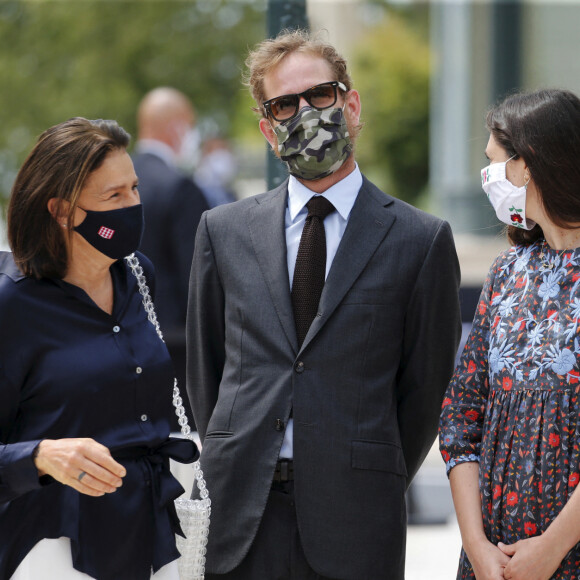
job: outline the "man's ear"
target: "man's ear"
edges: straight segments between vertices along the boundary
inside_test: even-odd
[[[359,92],[353,89],[348,92],[346,99],[345,108],[349,117],[352,126],[358,126],[360,122],[361,110],[361,104]]]
[[[57,198],[50,198],[47,203],[48,210],[52,216],[62,228],[68,228],[68,212],[70,207],[70,203],[68,201]]]
[[[275,134],[269,122],[266,118],[261,118],[259,122],[259,126],[260,130],[264,136],[271,146],[275,153],[277,153],[277,139]]]

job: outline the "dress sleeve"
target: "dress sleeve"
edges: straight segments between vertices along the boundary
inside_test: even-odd
[[[456,464],[479,461],[485,410],[489,392],[488,367],[488,351],[490,328],[490,309],[492,304],[494,275],[498,261],[492,267],[483,288],[477,307],[470,334],[445,395],[440,418],[439,435],[440,452],[446,464],[447,474]]]

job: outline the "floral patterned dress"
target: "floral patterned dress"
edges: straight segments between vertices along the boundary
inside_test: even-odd
[[[491,542],[513,543],[520,539],[541,534],[559,513],[580,481],[580,358],[580,249],[562,252],[554,251],[542,240],[528,246],[515,246],[498,257],[491,269],[478,305],[472,330],[443,402],[440,427],[440,450],[449,470],[462,462],[480,462],[480,488],[484,529]],[[553,579],[576,579],[580,577],[580,543],[563,560]],[[462,550],[457,579],[473,579],[474,575],[470,562]]]

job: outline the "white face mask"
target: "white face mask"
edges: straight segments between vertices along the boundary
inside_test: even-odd
[[[196,173],[196,177],[200,182],[211,186],[226,187],[232,182],[236,175],[238,168],[235,156],[229,151],[225,149],[217,149],[203,156]]]
[[[495,211],[498,219],[502,222],[508,225],[527,230],[531,230],[536,224],[531,220],[527,220],[525,214],[527,183],[521,187],[517,187],[510,182],[506,176],[506,165],[513,157],[504,162],[498,163],[493,163],[481,170],[482,183],[482,187]]]
[[[179,151],[177,155],[177,162],[180,167],[186,171],[193,171],[198,164],[201,154],[201,136],[199,131],[196,126],[192,128],[188,127],[184,132]]]

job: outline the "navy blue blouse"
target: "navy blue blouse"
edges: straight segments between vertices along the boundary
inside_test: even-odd
[[[169,439],[172,404],[173,368],[165,345],[160,341],[143,308],[135,277],[122,259],[111,266],[114,289],[114,303],[112,316],[100,309],[82,289],[58,279],[35,279],[23,276],[16,267],[10,253],[0,252],[0,578],[9,578],[32,547],[43,538],[70,537],[75,568],[100,580],[146,580],[156,570],[179,556],[175,546],[174,535],[179,529],[172,500],[184,491],[168,470],[169,456],[183,462],[192,462],[198,452],[189,440]],[[39,478],[31,454],[42,438],[90,437],[109,448],[114,458],[127,468],[123,484],[116,492],[97,498],[81,494],[47,476]],[[153,281],[151,262],[139,254],[150,288]]]

